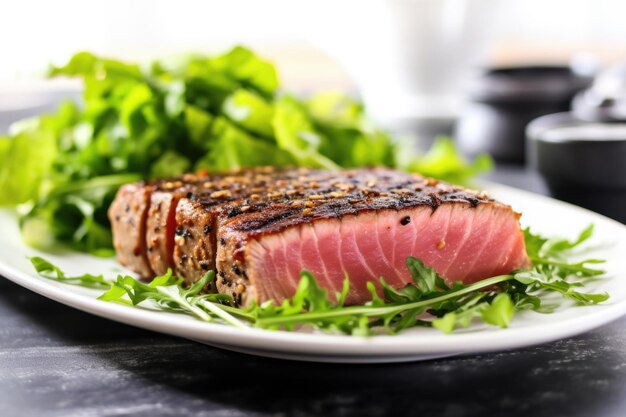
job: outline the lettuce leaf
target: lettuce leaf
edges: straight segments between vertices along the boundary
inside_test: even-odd
[[[106,211],[118,187],[125,181],[175,176],[191,169],[223,170],[258,165],[301,166],[328,168],[374,166],[396,167],[456,182],[463,182],[490,164],[484,158],[468,165],[457,153],[451,140],[438,141],[431,151],[420,157],[411,144],[405,146],[369,120],[361,103],[341,93],[323,93],[304,98],[281,91],[277,71],[273,64],[248,49],[239,46],[219,56],[192,55],[176,61],[166,60],[142,65],[101,57],[89,52],[79,52],[64,65],[51,68],[51,76],[78,77],[84,82],[83,103],[79,106],[70,102],[61,104],[55,113],[16,123],[8,137],[0,139],[0,205],[20,207],[23,236],[29,244],[46,248],[60,241],[74,248],[98,254],[111,253],[110,227]]]
[[[52,133],[47,130],[27,129],[8,139],[2,139],[2,145],[0,145],[0,157],[2,161],[0,169],[0,205],[6,206],[16,205],[37,197],[40,185],[45,175],[51,167],[57,152],[56,141]]]

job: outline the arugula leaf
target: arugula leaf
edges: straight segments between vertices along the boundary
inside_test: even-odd
[[[481,314],[482,319],[487,323],[504,328],[508,327],[514,315],[515,307],[509,295],[505,293],[500,293],[494,297],[492,302],[482,309]]]
[[[59,268],[43,258],[35,256],[35,257],[30,258],[31,262],[36,270],[41,276],[67,284],[78,285],[90,288],[106,288],[110,287],[111,283],[101,275],[84,274],[79,276],[66,276],[64,272],[59,269]]]
[[[439,289],[443,289],[447,290],[448,288],[444,281],[432,268],[426,267],[424,263],[420,260],[415,258],[409,257],[406,261],[409,270],[417,287],[421,292],[422,294],[427,295]]]
[[[139,307],[144,307],[190,315],[202,321],[218,320],[223,323],[245,329],[251,326],[273,330],[296,330],[304,325],[330,332],[340,332],[357,336],[367,336],[382,330],[392,334],[417,326],[431,326],[447,334],[459,327],[467,327],[477,320],[502,328],[508,327],[517,311],[529,310],[542,313],[552,312],[554,307],[543,304],[545,294],[556,293],[581,305],[594,305],[608,300],[608,294],[585,293],[579,290],[587,280],[598,276],[596,272],[586,269],[579,270],[563,259],[567,253],[587,239],[590,232],[584,231],[578,239],[568,244],[553,245],[546,263],[556,257],[560,260],[549,265],[544,263],[527,270],[489,278],[467,285],[457,282],[450,285],[433,270],[417,259],[409,257],[406,261],[414,282],[403,288],[393,288],[381,277],[379,287],[373,282],[366,283],[372,299],[364,305],[344,306],[350,287],[348,276],[344,281],[342,290],[333,301],[326,290],[320,287],[315,278],[310,272],[304,270],[294,296],[278,305],[270,301],[259,305],[254,304],[246,308],[236,308],[226,304],[232,301],[227,295],[205,293],[215,276],[211,270],[201,279],[186,289],[182,279],[174,277],[170,269],[165,275],[154,278],[149,285],[128,276],[119,276],[113,281],[87,274],[76,277],[67,277],[60,269],[49,262],[37,257],[31,259],[36,270],[44,277],[69,284],[108,289],[98,299]],[[542,246],[552,240],[527,233],[527,237]],[[531,251],[542,253],[537,244]]]
[[[582,231],[576,239],[572,241],[565,239],[549,239],[547,245],[545,249],[545,253],[551,255],[557,254],[560,252],[567,251],[575,248],[579,246],[586,241],[592,236],[594,228],[593,223],[586,228]]]

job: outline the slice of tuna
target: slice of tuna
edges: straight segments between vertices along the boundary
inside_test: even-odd
[[[316,190],[303,189],[300,198],[266,199],[250,206],[246,212],[230,218],[223,213],[234,210],[233,204],[224,206],[218,222],[217,249],[218,291],[232,295],[236,303],[246,305],[253,301],[262,302],[272,299],[278,302],[294,295],[302,269],[309,270],[332,296],[340,291],[345,275],[349,276],[351,287],[346,303],[359,304],[372,298],[365,285],[371,280],[377,287],[382,276],[389,284],[399,289],[412,281],[405,259],[410,256],[418,258],[441,274],[448,282],[461,281],[468,283],[529,266],[519,222],[519,215],[508,206],[495,201],[482,194],[430,180],[386,170],[363,170],[344,178],[337,174],[335,185],[348,183],[354,186],[343,192],[319,182]]]
[[[469,283],[495,275],[504,274],[527,265],[516,216],[506,206],[482,204],[475,208],[463,203],[446,203],[433,212],[431,208],[423,206],[398,210],[386,210],[366,212],[362,214],[345,216],[341,219],[323,219],[290,228],[280,233],[264,235],[247,243],[243,256],[243,262],[248,280],[247,286],[253,288],[256,301],[281,300],[293,295],[303,269],[309,270],[331,294],[340,291],[345,273],[350,277],[351,289],[346,300],[346,304],[359,304],[372,299],[365,284],[371,280],[378,286],[380,276],[396,289],[413,282],[405,261],[410,256],[418,258],[444,276],[448,282],[459,281]],[[448,233],[447,225],[455,215],[463,219],[453,233]],[[483,242],[466,239],[464,235],[483,235]],[[276,286],[266,277],[275,277],[288,285]],[[276,265],[282,265],[282,275],[275,275]],[[515,256],[505,258],[501,255],[515,252]],[[476,221],[482,217],[486,218],[485,222]]]
[[[154,276],[148,260],[146,244],[146,223],[152,187],[141,184],[129,184],[121,187],[108,211],[109,218],[112,224],[113,242],[119,263],[145,277]]]
[[[173,255],[174,251],[174,236],[176,228],[176,210],[180,197],[179,193],[175,193],[159,191],[155,191],[151,193],[150,204],[146,221],[146,235],[147,255],[152,271],[157,275],[162,275],[166,273],[169,268],[173,269],[174,265]]]
[[[182,198],[178,204],[175,215],[175,221],[173,258],[174,270],[177,275],[183,277],[189,282],[194,282],[202,277],[207,271],[215,269],[215,215],[210,209],[208,210],[200,204],[188,198]]]

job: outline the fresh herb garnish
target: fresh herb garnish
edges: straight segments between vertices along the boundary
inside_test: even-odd
[[[450,140],[440,138],[426,155],[417,155],[413,143],[396,141],[367,118],[362,104],[342,94],[325,93],[303,98],[282,92],[275,67],[246,48],[237,47],[219,57],[193,56],[175,63],[163,61],[144,66],[104,58],[85,52],[74,55],[67,64],[52,69],[51,75],[81,78],[84,84],[82,107],[67,101],[54,113],[19,122],[13,126],[10,136],[0,138],[0,206],[24,205],[20,208],[22,234],[27,244],[44,249],[61,242],[75,249],[98,255],[112,255],[111,233],[106,211],[121,183],[158,177],[170,177],[200,169],[217,170],[264,165],[283,166],[287,165],[329,168],[375,166],[395,167],[454,182],[462,182],[490,166],[485,156],[470,165],[461,158]]]
[[[111,286],[110,282],[101,275],[97,275],[85,274],[77,276],[68,276],[59,268],[48,261],[40,257],[32,257],[31,262],[40,276],[67,284],[76,285],[91,288],[98,288],[96,289],[108,288]]]
[[[586,282],[599,276],[604,272],[591,266],[600,262],[597,258],[571,263],[566,256],[591,236],[594,228],[588,227],[573,241],[548,239],[525,230],[524,234],[528,254],[534,263],[531,269],[489,278],[467,285],[457,282],[450,285],[432,269],[418,259],[410,257],[405,260],[414,282],[401,289],[394,289],[381,277],[379,291],[373,282],[367,283],[372,299],[364,305],[345,306],[344,302],[349,289],[349,279],[345,278],[341,293],[336,294],[332,301],[326,290],[321,288],[311,273],[303,270],[295,295],[279,305],[269,302],[244,308],[236,308],[228,305],[232,298],[222,294],[207,294],[203,292],[215,277],[213,271],[208,272],[203,278],[188,288],[184,287],[182,279],[173,276],[171,271],[146,285],[130,276],[119,276],[113,281],[107,281],[104,277],[87,274],[76,277],[68,277],[57,267],[39,257],[30,259],[39,274],[47,278],[74,285],[109,289],[98,299],[135,306],[150,306],[159,310],[186,314],[203,321],[216,321],[245,329],[252,327],[291,330],[306,326],[326,331],[363,336],[381,332],[396,333],[404,329],[417,326],[432,326],[448,334],[459,327],[467,327],[476,320],[502,328],[508,327],[516,311],[530,310],[541,313],[551,312],[555,309],[554,300],[545,296],[556,294],[573,301],[578,305],[593,305],[608,300],[607,293],[588,293],[580,291]]]

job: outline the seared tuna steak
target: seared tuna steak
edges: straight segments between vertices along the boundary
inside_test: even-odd
[[[110,209],[115,245],[120,262],[144,277],[163,273],[168,267],[192,283],[211,268],[217,272],[216,290],[232,296],[236,304],[274,300],[278,302],[294,294],[302,268],[311,271],[321,286],[329,290],[330,294],[340,291],[345,276],[350,277],[351,289],[347,299],[347,304],[360,304],[371,298],[365,284],[372,280],[377,286],[380,276],[397,289],[412,281],[405,262],[407,256],[417,257],[449,281],[471,282],[525,267],[529,264],[517,214],[508,206],[495,201],[484,194],[414,175],[386,169],[367,169],[340,171],[296,169],[274,171],[268,167],[220,175],[188,175],[178,180],[124,186]]]

